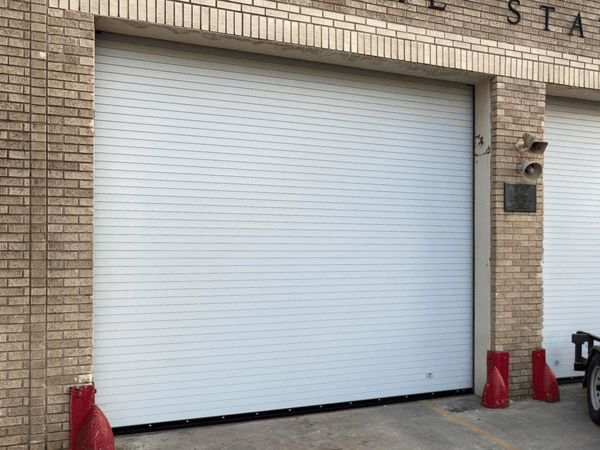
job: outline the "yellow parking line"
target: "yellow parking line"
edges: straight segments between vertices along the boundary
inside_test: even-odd
[[[520,448],[513,445],[477,426],[456,416],[430,401],[425,400],[420,402],[422,404],[438,412],[447,418],[457,423],[488,440],[497,444],[508,450],[521,450]]]

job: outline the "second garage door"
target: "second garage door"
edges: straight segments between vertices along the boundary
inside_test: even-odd
[[[193,47],[106,36],[97,44],[95,216],[95,379],[99,403],[114,427],[468,388],[472,385],[472,92],[469,86],[384,76],[329,67],[203,50]]]
[[[547,360],[558,377],[581,376],[580,372],[573,372],[574,347],[570,336],[579,329],[596,334],[600,334],[600,309],[598,303],[600,288],[600,182],[600,152],[598,146],[600,139],[600,103],[562,98],[548,98],[547,105],[545,136],[550,145],[545,153],[544,196],[544,321],[543,344],[547,352]]]

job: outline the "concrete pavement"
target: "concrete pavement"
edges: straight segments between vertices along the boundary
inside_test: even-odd
[[[533,450],[600,449],[600,428],[591,422],[587,413],[585,390],[577,383],[560,387],[562,401],[552,404],[531,400],[514,402],[505,410],[492,410],[481,407],[479,398],[472,395],[303,416],[136,435],[116,438],[116,450],[356,450]]]

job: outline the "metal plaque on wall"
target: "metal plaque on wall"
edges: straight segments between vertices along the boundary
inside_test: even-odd
[[[536,212],[536,185],[528,184],[519,184],[504,182],[505,193],[504,200],[504,211],[509,212]]]

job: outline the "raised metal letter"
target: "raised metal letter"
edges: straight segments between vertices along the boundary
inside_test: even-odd
[[[446,4],[441,5],[437,5],[435,4],[435,0],[429,0],[429,8],[432,9],[443,11],[446,9]]]
[[[513,12],[516,16],[515,18],[507,17],[507,21],[511,24],[518,24],[521,20],[521,13],[516,9],[515,9],[514,5],[520,5],[520,0],[509,0],[508,3],[508,7],[511,12]]]
[[[582,23],[581,13],[579,12],[574,21],[570,31],[568,35],[573,35],[573,33],[576,28],[579,29],[579,37],[584,37],[584,35]]]
[[[546,5],[540,5],[539,9],[544,9],[545,11],[545,27],[544,29],[545,31],[549,31],[550,30],[549,25],[549,19],[550,11],[556,11],[555,7],[550,6]]]

